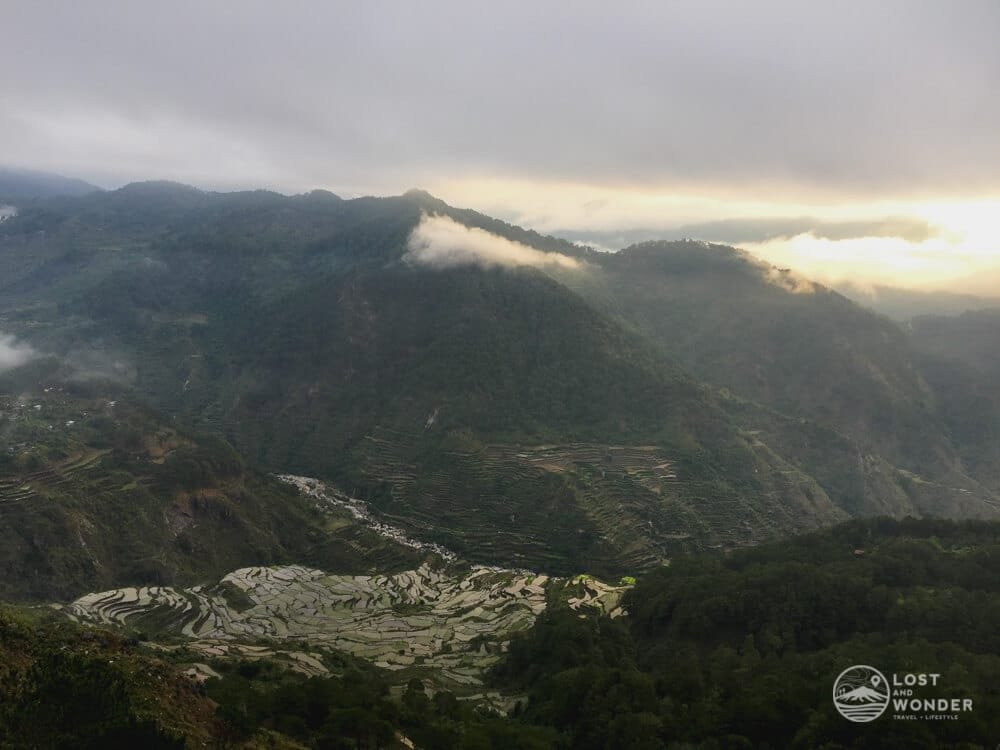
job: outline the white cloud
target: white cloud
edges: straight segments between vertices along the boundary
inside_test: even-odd
[[[28,345],[18,342],[13,336],[0,332],[0,373],[15,368],[26,363],[37,356],[37,353]]]
[[[745,249],[774,265],[791,267],[809,277],[823,282],[836,283],[844,281],[914,288],[960,290],[963,280],[997,266],[996,253],[980,252],[980,248],[963,241],[953,242],[947,237],[932,238],[920,243],[912,243],[896,237],[864,237],[834,241],[807,233],[790,238],[742,245]]]
[[[804,278],[788,269],[780,269],[769,265],[764,273],[764,278],[770,283],[794,294],[810,294],[815,293],[816,287],[814,283],[809,280]]]
[[[580,261],[563,254],[538,250],[491,233],[479,228],[465,226],[448,217],[439,215],[428,216],[424,215],[409,237],[407,259],[413,262],[440,269],[468,265],[478,265],[484,267],[514,267],[518,266],[576,268],[581,266]]]

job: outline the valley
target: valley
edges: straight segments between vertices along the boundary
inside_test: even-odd
[[[936,593],[908,580],[940,581],[959,598],[977,595],[963,571],[993,553],[999,508],[994,399],[991,314],[898,326],[827,289],[726,246],[691,241],[642,243],[610,257],[449,205],[426,193],[344,200],[330,194],[211,193],[164,182],[27,204],[0,226],[0,328],[11,364],[0,371],[0,593],[12,605],[0,642],[17,659],[16,678],[38,692],[56,690],[26,665],[59,659],[70,643],[68,680],[91,674],[145,696],[161,675],[199,719],[195,728],[169,705],[145,713],[137,702],[128,717],[189,738],[234,733],[230,746],[254,748],[357,726],[377,727],[388,746],[459,747],[467,731],[519,738],[530,748],[571,747],[582,731],[613,747],[620,737],[670,735],[718,741],[716,685],[737,696],[764,652],[808,672],[843,642],[865,647],[823,602],[828,594],[874,632],[916,615],[911,600],[946,612]],[[434,246],[433,225],[543,261],[513,266]],[[771,620],[757,603],[770,600],[796,628]],[[677,708],[688,690],[700,715]],[[948,574],[916,565],[929,554]],[[903,592],[890,607],[887,586]]]
[[[457,558],[456,554],[440,545],[416,540],[409,537],[401,530],[374,518],[363,502],[333,488],[317,479],[284,474],[276,475],[278,479],[295,487],[299,492],[316,500],[316,507],[322,510],[339,509],[347,511],[354,520],[394,543],[419,551],[432,553],[445,562],[454,562]]]
[[[343,200],[331,194],[212,193],[170,183],[141,184],[29,206],[0,230],[0,251],[13,273],[0,280],[3,329],[39,354],[2,389],[11,395],[88,379],[106,390],[105,402],[140,403],[187,441],[172,447],[110,450],[87,440],[30,460],[21,448],[16,470],[0,478],[0,489],[11,513],[35,493],[51,499],[81,483],[110,494],[165,490],[162,466],[191,468],[182,457],[204,438],[228,442],[260,488],[276,489],[254,473],[315,476],[338,491],[310,504],[307,555],[282,561],[346,574],[366,565],[411,565],[425,554],[566,577],[584,570],[610,580],[655,569],[679,553],[736,549],[874,514],[995,518],[1000,508],[988,467],[956,432],[943,391],[903,330],[818,284],[806,283],[726,246],[697,242],[643,242],[611,257],[446,204],[421,190],[390,198]],[[430,215],[565,262],[553,266],[481,267],[472,261],[440,268],[411,254],[410,237]],[[166,529],[181,542],[208,529],[192,510],[224,507],[219,500],[247,484],[215,476],[200,488],[194,476],[164,494]],[[162,570],[111,583],[174,583],[169,539],[166,551],[141,556]],[[106,569],[86,524],[74,515],[78,536]],[[319,541],[330,533],[369,536],[345,546]],[[235,559],[212,576],[269,560]],[[324,555],[342,567],[316,565]]]
[[[0,8],[0,750],[1000,750],[1000,87],[1000,1],[853,3],[764,2],[500,3],[34,2],[13,0]]]
[[[499,660],[512,635],[528,630],[550,601],[574,610],[582,608],[613,617],[623,614],[619,604],[629,585],[611,586],[584,574],[567,580],[529,572],[463,564],[447,551],[434,548],[430,560],[415,569],[389,575],[343,576],[301,566],[253,567],[233,571],[214,583],[185,588],[158,586],[131,587],[87,594],[55,609],[74,622],[123,628],[127,632],[141,632],[165,649],[185,648],[204,658],[276,658],[304,674],[326,674],[322,653],[333,650],[366,659],[383,669],[401,673],[392,681],[401,684],[415,676],[427,678],[433,684],[466,693],[482,685],[486,671]],[[389,526],[372,521],[360,501],[351,500],[354,516],[397,544],[427,549]],[[341,495],[314,478],[284,477],[306,494],[328,504]]]

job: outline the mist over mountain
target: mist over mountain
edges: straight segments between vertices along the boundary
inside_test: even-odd
[[[4,3],[0,22],[0,750],[777,750],[993,750],[1000,737],[1000,100],[1000,2],[985,0],[859,3],[747,2],[497,3],[143,3],[100,0],[84,3]]]
[[[1000,344],[995,310],[894,321],[820,284],[729,246],[689,240],[644,242],[607,254],[449,205],[425,192],[345,200],[324,190],[291,197],[268,191],[217,193],[170,182],[148,182],[109,191],[31,201],[0,226],[0,513],[4,520],[1,593],[10,602],[58,602],[61,616],[190,643],[168,658],[197,671],[211,658],[213,700],[222,706],[255,705],[242,721],[255,732],[305,699],[294,690],[340,690],[334,680],[361,680],[372,690],[406,689],[409,715],[352,688],[328,698],[339,705],[359,700],[391,726],[435,738],[457,725],[489,733],[522,732],[551,748],[577,731],[604,738],[612,719],[566,721],[551,704],[553,679],[575,691],[621,679],[644,687],[621,705],[641,735],[674,732],[668,681],[666,662],[730,691],[726,618],[750,624],[738,658],[758,664],[760,654],[783,654],[791,682],[842,645],[868,643],[843,623],[852,617],[871,631],[897,626],[904,595],[862,594],[889,584],[910,597],[928,580],[961,598],[973,596],[965,569],[992,555],[1000,509]],[[479,701],[485,685],[534,696],[517,723],[422,702],[414,680]],[[555,636],[602,648],[585,667],[535,656]],[[10,653],[75,644],[76,631],[55,635],[23,629]],[[702,716],[687,734],[718,737],[710,689],[689,685]],[[974,622],[961,663],[974,663],[990,642]],[[838,598],[836,629],[825,629],[818,591]],[[167,709],[154,714],[159,726],[212,736],[210,723],[182,730]],[[733,612],[689,594],[721,586]],[[270,668],[238,666],[249,648],[267,650]],[[797,623],[795,633],[758,615],[766,604]],[[297,699],[275,704],[245,695],[272,695],[274,680]],[[901,579],[930,546],[937,566]],[[438,628],[464,628],[469,641],[439,639]],[[809,690],[784,699],[801,719]],[[320,730],[290,723],[285,730],[302,739]],[[888,516],[978,519],[962,524]],[[923,623],[918,632],[944,640],[939,626]],[[449,597],[474,603],[443,613]]]
[[[341,200],[331,194],[211,193],[172,183],[137,183],[115,191],[50,201],[27,209],[1,228],[0,249],[9,272],[0,283],[5,328],[37,350],[63,357],[82,343],[133,369],[135,394],[194,429],[226,436],[254,466],[325,476],[356,492],[412,531],[485,561],[622,573],[656,564],[677,548],[741,545],[872,513],[995,517],[996,489],[961,461],[963,455],[905,330],[824,287],[724,246],[696,242],[644,243],[615,254],[597,253],[450,206],[418,190],[399,197]]]
[[[957,315],[967,311],[994,308],[1000,308],[1000,298],[989,294],[979,295],[940,291],[924,291],[877,285],[860,285],[849,282],[842,282],[833,286],[835,290],[863,306],[899,321],[906,321],[918,316],[939,315]],[[990,290],[995,294],[996,285]]]
[[[57,196],[79,196],[102,190],[101,188],[76,178],[71,178],[51,173],[0,166],[0,204],[7,203],[17,204],[26,201]]]

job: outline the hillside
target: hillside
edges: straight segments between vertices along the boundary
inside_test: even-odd
[[[981,582],[997,545],[995,522],[846,521],[853,516],[998,516],[993,318],[917,319],[908,331],[831,291],[754,261],[733,248],[691,242],[646,244],[607,257],[443,204],[418,190],[396,198],[343,200],[333,194],[209,193],[173,183],[143,183],[116,191],[37,202],[0,225],[0,346],[1,598],[56,605],[36,612],[123,631],[148,645],[82,630],[32,631],[10,625],[21,645],[5,648],[24,696],[56,689],[30,670],[36,652],[125,696],[83,733],[250,747],[321,746],[351,735],[355,745],[450,747],[746,747],[779,737],[783,746],[811,747],[832,736],[844,746],[952,746],[992,732],[990,588]],[[947,672],[954,688],[975,694],[983,711],[941,729],[882,722],[863,735],[844,735],[828,699],[831,678],[855,660],[881,658]]]
[[[924,378],[935,387],[953,441],[958,446],[965,464],[989,487],[996,491],[1000,486],[1000,370],[1000,310],[982,310],[951,317],[929,316],[915,318],[910,325],[912,343],[919,355]]]
[[[11,203],[17,205],[34,200],[59,196],[80,196],[99,191],[98,187],[79,179],[66,177],[51,173],[5,167],[0,166],[0,204]]]
[[[447,211],[463,221],[549,252],[583,252],[444,204],[418,191],[398,198],[342,201],[331,195],[211,194],[171,184],[142,184],[83,199],[58,201],[20,215],[0,233],[0,249],[14,271],[0,286],[6,312],[1,325],[17,334],[29,332],[34,346],[65,355],[92,341],[90,359],[126,361],[137,393],[200,431],[224,433],[252,464],[273,470],[325,476],[369,500],[390,519],[482,562],[496,561],[561,572],[631,572],[663,560],[676,547],[748,543],[834,522],[845,516],[812,481],[742,435],[709,391],[641,339],[536,268],[423,267],[406,259],[408,237],[427,210]],[[653,446],[656,458],[634,468],[655,475],[655,465],[673,465],[662,481],[645,482],[605,466],[608,450]],[[565,457],[549,465],[518,460],[522,447],[561,445]]]
[[[913,290],[899,287],[879,285],[869,286],[854,284],[849,282],[841,282],[834,286],[834,290],[863,306],[899,321],[906,321],[922,316],[958,315],[963,312],[997,307],[1000,302],[997,298],[995,288],[980,296],[956,292]]]
[[[993,571],[1000,541],[998,523],[874,520],[849,522],[825,531],[723,557],[705,555],[676,558],[672,565],[649,574],[625,597],[626,617],[583,619],[558,609],[539,618],[532,630],[512,643],[509,657],[494,671],[498,684],[530,693],[521,721],[555,728],[563,746],[608,749],[619,747],[985,748],[998,730],[996,618],[1000,601]],[[838,717],[830,694],[839,673],[852,664],[874,665],[886,674],[937,673],[940,679],[936,687],[915,687],[912,698],[971,698],[968,710],[926,711],[888,705],[886,714],[863,726]]]
[[[223,439],[190,433],[158,418],[113,387],[60,381],[50,370],[40,386],[29,390],[10,375],[0,377],[0,517],[2,521],[0,597],[7,600],[60,600],[108,585],[192,583],[243,564],[311,561],[333,571],[364,572],[412,563],[416,556],[343,518],[321,512],[306,498],[276,480],[246,467],[243,460]]]
[[[472,559],[567,574],[587,570],[614,576],[646,569],[683,550],[746,545],[835,523],[853,514],[995,516],[994,498],[965,472],[900,329],[834,293],[755,263],[730,248],[692,243],[650,244],[608,257],[453,207],[417,190],[398,197],[343,200],[332,194],[210,193],[171,183],[140,183],[107,193],[52,200],[32,207],[0,226],[0,255],[11,272],[0,280],[0,328],[75,369],[121,380],[139,397],[188,428],[225,437],[255,468],[323,477],[371,504],[387,521]],[[418,228],[426,244],[419,255],[411,244]]]
[[[647,243],[601,258],[605,272],[597,282],[610,294],[617,313],[662,345],[697,375],[780,412],[809,417],[831,425],[860,442],[876,447],[891,460],[926,463],[942,460],[947,447],[934,429],[933,396],[913,365],[904,333],[896,326],[823,287],[761,263],[733,248],[690,241],[674,243]]]
[[[222,736],[222,728],[211,702],[177,671],[158,660],[136,652],[135,646],[116,634],[79,629],[66,624],[43,624],[7,609],[0,610],[0,748],[32,747],[43,748],[67,747],[94,748],[140,746],[156,750],[181,750],[206,743],[214,736]]]
[[[280,629],[251,645],[222,640],[161,645],[114,633],[0,611],[0,730],[12,745],[106,747],[113,740],[153,747],[319,747],[347,739],[347,746],[493,748],[737,747],[900,747],[978,748],[998,731],[996,589],[992,572],[1000,544],[998,523],[876,519],[849,522],[825,531],[730,554],[685,555],[643,577],[624,600],[626,611],[574,606],[573,589],[587,590],[591,583],[530,581],[483,570],[471,588],[426,569],[394,577],[346,579],[300,569],[244,570],[227,578],[250,597],[246,602],[226,588],[192,591],[200,607],[216,596],[221,627],[242,633],[245,623],[261,623],[264,603],[302,601],[288,623],[295,629],[309,623],[311,592],[327,586],[332,593],[320,616],[329,620],[337,607],[349,641],[411,666],[419,658],[389,650],[390,631],[369,642],[349,621],[378,622],[386,632],[458,606],[460,617],[444,621],[449,627],[485,629],[498,614],[501,620],[532,619],[522,605],[545,609],[503,652],[490,648],[490,639],[463,641],[459,654],[441,649],[433,659],[493,664],[481,691],[509,707],[507,716],[477,708],[467,691],[444,689],[419,668],[379,669],[316,641],[309,645]],[[896,706],[866,726],[851,723],[836,714],[830,692],[839,672],[854,663],[872,664],[886,674],[937,673],[937,685],[915,688],[913,697],[973,701],[946,720],[895,720]],[[118,622],[138,613],[134,625],[151,626],[165,607],[181,612],[177,592],[159,587],[130,600],[119,591],[84,598],[75,611]],[[487,595],[496,586],[529,597],[522,602]],[[213,625],[196,611],[185,615],[197,628],[210,630]],[[471,596],[488,611],[485,620],[461,603]],[[36,705],[58,706],[41,721]],[[388,588],[390,597],[370,596],[372,586]],[[180,627],[160,615],[159,626]],[[426,632],[413,645],[424,650]],[[449,595],[439,602],[436,586]]]
[[[562,279],[603,310],[653,342],[700,378],[737,396],[736,418],[777,452],[817,479],[835,502],[853,513],[935,513],[941,515],[993,515],[995,498],[963,464],[938,404],[936,391],[925,381],[908,337],[898,325],[855,304],[827,288],[765,264],[734,248],[693,241],[646,243],[594,259],[601,272]],[[914,498],[908,476],[935,486],[931,497]],[[831,475],[830,463],[843,467]],[[847,484],[845,472],[856,478]]]

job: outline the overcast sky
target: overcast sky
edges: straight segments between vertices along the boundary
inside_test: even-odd
[[[1000,201],[1000,2],[993,0],[786,2],[407,2],[144,2],[9,0],[0,6],[0,163],[56,171],[111,187],[136,179],[169,178],[220,189],[266,186],[291,193],[321,186],[346,195],[397,193],[417,185],[460,205],[607,247],[635,237],[697,230],[709,239],[738,243],[815,275],[851,275],[880,281],[897,274],[912,284],[968,275],[998,262]]]

